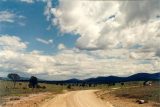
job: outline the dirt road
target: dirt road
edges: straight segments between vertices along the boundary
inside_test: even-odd
[[[46,102],[43,103],[41,107],[113,107],[110,103],[106,102],[105,102],[102,100],[98,98],[96,98],[98,97],[94,94],[95,90],[84,90],[82,91],[78,91],[68,92],[64,94],[58,95],[54,98]]]

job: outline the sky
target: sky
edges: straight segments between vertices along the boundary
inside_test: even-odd
[[[141,1],[133,0],[112,0],[58,0],[1,0],[0,3],[0,76],[3,77],[10,73],[16,73],[22,76],[28,77],[32,75],[36,76],[39,78],[49,80],[62,80],[74,78],[82,79],[100,76],[108,76],[112,75],[117,76],[128,76],[137,73],[155,73],[160,71],[160,4],[160,0],[139,0]]]

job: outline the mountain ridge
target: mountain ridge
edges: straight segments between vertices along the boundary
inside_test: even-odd
[[[158,73],[139,73],[131,75],[127,77],[111,76],[101,76],[93,78],[90,78],[82,80],[74,78],[66,80],[47,80],[39,79],[39,82],[48,83],[85,83],[83,82],[88,83],[113,83],[122,82],[137,81],[141,81],[158,80],[159,82],[160,78],[160,72],[156,72]],[[28,81],[29,79],[30,78],[23,77],[22,76],[20,81]],[[10,80],[5,77],[0,77],[0,80]]]

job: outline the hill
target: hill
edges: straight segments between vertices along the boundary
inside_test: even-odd
[[[40,79],[38,80],[42,83],[49,83],[53,84],[60,83],[103,83],[101,84],[106,83],[113,83],[122,82],[137,81],[148,81],[150,80],[155,81],[159,81],[160,79],[160,72],[151,74],[147,73],[139,73],[126,77],[111,76],[103,77],[89,78],[84,80],[74,79],[76,78],[72,79],[59,81],[51,80],[49,81]],[[20,81],[28,81],[28,78],[22,77]],[[0,77],[0,80],[8,80],[8,79],[4,77]]]

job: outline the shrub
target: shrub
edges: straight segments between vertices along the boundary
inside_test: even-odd
[[[43,89],[46,89],[46,86],[42,86]]]
[[[71,89],[71,85],[70,84],[66,87],[69,89]]]

